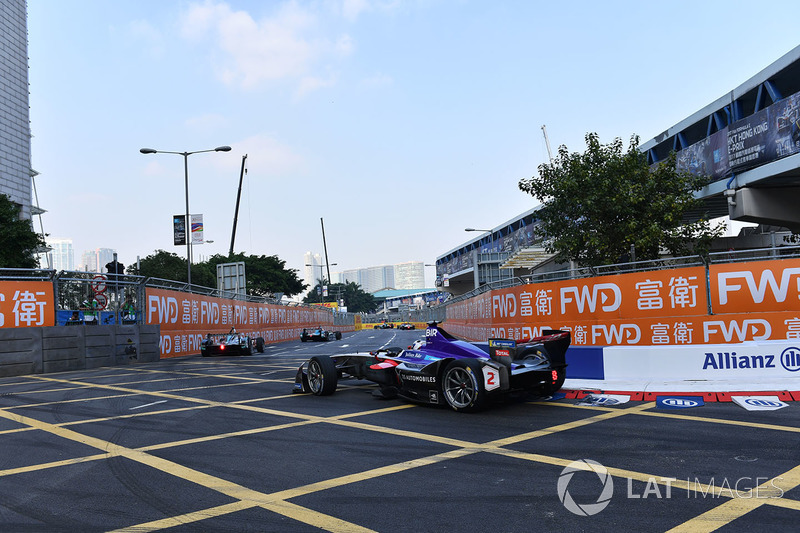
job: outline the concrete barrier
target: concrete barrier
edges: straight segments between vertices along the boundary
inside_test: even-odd
[[[107,325],[87,326],[74,326],[35,327],[0,329],[0,377],[79,370],[108,366],[128,365],[138,362],[152,362],[160,359],[159,351],[160,325]]]

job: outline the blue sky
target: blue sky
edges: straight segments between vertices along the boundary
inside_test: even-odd
[[[84,249],[115,248],[126,265],[161,248],[185,257],[185,247],[172,246],[171,216],[185,212],[183,158],[175,155],[141,155],[139,147],[188,152],[229,144],[233,151],[189,156],[191,212],[204,214],[205,237],[216,242],[194,247],[195,258],[228,252],[242,155],[248,155],[235,247],[239,253],[276,255],[302,272],[303,252],[323,253],[320,218],[324,218],[329,257],[337,270],[413,261],[428,262],[477,235],[463,232],[465,227],[492,228],[537,205],[533,198],[517,190],[518,180],[531,176],[548,157],[541,128],[545,124],[553,150],[564,143],[570,151],[583,151],[586,132],[597,132],[603,142],[638,134],[644,142],[733,89],[800,43],[790,21],[800,20],[800,2],[774,1],[767,10],[751,2],[632,2],[425,0],[216,1],[120,0],[29,0],[28,14],[32,151],[45,232],[74,240],[77,261]]]

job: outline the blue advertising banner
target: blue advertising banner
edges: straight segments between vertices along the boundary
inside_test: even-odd
[[[666,409],[682,409],[703,406],[705,402],[701,396],[658,396],[656,400],[656,407]]]
[[[722,179],[734,172],[750,169],[800,152],[800,93],[796,93],[748,117],[738,121],[700,141],[680,151],[677,155],[676,169],[698,175],[707,175],[713,180]]]

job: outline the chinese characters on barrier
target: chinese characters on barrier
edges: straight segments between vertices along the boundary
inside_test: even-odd
[[[224,333],[233,328],[242,333],[247,333],[253,337],[262,337],[266,343],[289,340],[298,338],[302,329],[319,325],[331,326],[333,319],[329,310],[317,308],[305,308],[237,301],[175,291],[147,288],[145,318],[147,323],[161,325],[160,347],[162,358],[197,353],[207,333]]]
[[[578,346],[635,345],[682,345],[792,339],[800,338],[800,259],[739,264],[711,265],[707,275],[705,267],[694,267],[539,283],[492,291],[449,306],[447,310],[448,328],[454,333],[478,340],[493,336],[522,340],[540,335],[547,329],[564,329],[572,332],[572,344]]]
[[[5,328],[48,326],[54,325],[54,312],[52,284],[48,282],[22,282],[2,281],[0,285],[0,327]]]

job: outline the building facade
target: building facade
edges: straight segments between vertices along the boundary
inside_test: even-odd
[[[80,269],[81,270],[89,272],[105,272],[105,265],[113,261],[116,250],[104,248],[99,248],[94,250],[86,251],[82,254]]]
[[[0,160],[0,194],[6,195],[20,207],[21,217],[25,219],[32,219],[32,177],[34,173],[31,167],[31,137],[29,117],[28,59],[27,40],[27,7],[26,0],[3,0],[0,4],[0,75],[2,79],[0,86]]]
[[[331,275],[333,283],[347,283],[351,282],[360,285],[365,292],[372,293],[388,289],[407,290],[420,290],[425,288],[424,263],[417,261],[398,264],[378,266],[334,272]]]
[[[46,241],[49,248],[50,261],[49,262],[54,270],[75,271],[75,264],[73,243],[72,239],[49,238]]]

